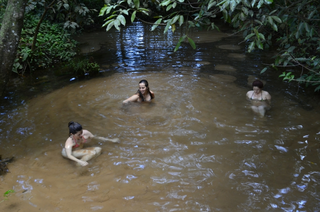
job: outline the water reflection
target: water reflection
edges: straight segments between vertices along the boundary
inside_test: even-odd
[[[248,89],[248,74],[260,64],[260,54],[253,58],[243,56],[240,48],[228,48],[238,43],[219,33],[219,43],[208,42],[208,37],[201,44],[200,33],[197,53],[187,46],[181,46],[184,50],[174,55],[170,47],[179,36],[170,34],[163,38],[161,31],[150,32],[148,26],[137,24],[121,31],[107,34],[102,48],[93,55],[98,62],[109,67],[108,76],[75,83],[27,101],[24,105],[1,115],[1,143],[4,153],[16,156],[16,161],[9,166],[11,173],[1,178],[1,192],[12,188],[17,192],[8,202],[0,205],[0,209],[10,211],[12,207],[30,211],[38,210],[45,211],[212,211],[318,211],[320,207],[317,200],[320,175],[318,164],[319,146],[318,111],[306,111],[275,86],[271,76],[265,78],[268,91],[273,95],[273,108],[265,118],[259,118],[248,109],[245,95]],[[67,136],[67,124],[70,120],[77,121],[93,133],[102,136],[122,139],[120,144],[101,142],[91,144],[101,146],[104,152],[87,167],[77,168],[73,162],[61,157],[60,152]],[[155,93],[156,99],[149,104],[135,104],[121,105],[122,101],[134,93],[140,79],[147,79],[151,88]],[[223,63],[236,68],[236,72],[216,69]]]

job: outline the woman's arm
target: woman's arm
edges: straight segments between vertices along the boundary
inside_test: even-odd
[[[138,100],[139,99],[139,95],[137,94],[134,95],[127,99],[123,101],[123,103],[134,102]]]
[[[250,99],[251,95],[252,97],[252,92],[254,91],[248,91],[246,94],[246,98],[249,99]]]
[[[94,136],[90,131],[83,129],[82,137],[84,138],[84,142],[87,142],[88,139],[92,139]]]
[[[155,98],[154,91],[153,93],[150,89],[151,98],[154,99]]]
[[[85,161],[82,161],[78,159],[72,155],[72,151],[73,143],[71,138],[68,138],[65,144],[65,148],[67,156],[69,159],[79,163],[80,165],[85,166],[89,164]]]
[[[265,90],[266,94],[265,97],[269,104],[271,104],[271,95],[266,91]]]

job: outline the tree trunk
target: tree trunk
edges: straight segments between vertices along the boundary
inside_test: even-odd
[[[36,27],[35,31],[32,45],[31,50],[34,51],[35,49],[36,44],[37,40],[37,36],[40,28],[40,26],[43,21],[46,14],[49,9],[52,9],[52,7],[56,1],[57,0],[53,0],[49,5],[48,7],[46,6],[44,6],[44,11]]]
[[[13,64],[16,57],[17,52],[21,34],[21,31],[23,26],[23,22],[24,14],[25,10],[26,0],[8,0],[6,10],[2,22],[0,33],[0,88],[4,89],[12,71]]]

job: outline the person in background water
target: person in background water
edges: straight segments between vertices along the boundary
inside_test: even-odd
[[[62,151],[62,155],[65,157],[77,162],[77,165],[84,166],[88,165],[88,161],[94,157],[98,156],[101,154],[101,150],[103,150],[99,147],[93,147],[83,148],[84,143],[85,143],[89,142],[93,137],[94,139],[94,135],[90,132],[88,130],[82,129],[82,127],[79,123],[70,121],[68,124],[69,130],[69,136],[65,143],[65,146]]]
[[[270,109],[271,99],[271,95],[266,91],[262,90],[263,86],[263,83],[259,80],[255,80],[252,84],[252,89],[254,90],[248,91],[246,95],[247,99],[251,101],[252,105],[251,107],[254,112],[258,114],[262,117],[264,117],[266,110],[268,110]]]
[[[123,101],[123,103],[134,102],[150,102],[155,97],[154,93],[150,90],[147,80],[141,80],[139,83],[139,88],[137,92],[134,95],[127,99]]]

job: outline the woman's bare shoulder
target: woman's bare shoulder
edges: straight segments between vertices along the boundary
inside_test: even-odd
[[[264,91],[262,92],[266,95],[270,95],[268,91]]]
[[[248,91],[246,94],[247,96],[252,94],[254,91],[252,90]]]
[[[73,141],[71,137],[68,137],[65,143],[65,147],[69,146],[73,146],[74,142],[73,144]]]

